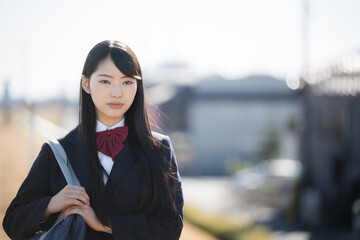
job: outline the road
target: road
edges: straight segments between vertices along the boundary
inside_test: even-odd
[[[225,177],[211,177],[201,178],[183,177],[182,179],[185,202],[210,213],[216,214],[243,224],[255,222],[264,222],[271,221],[277,213],[277,209],[266,205],[261,205],[257,202],[249,203],[249,197],[246,192],[235,192],[232,183],[231,178]],[[273,233],[274,240],[313,240],[310,233],[306,231],[292,230],[294,231],[275,230]]]

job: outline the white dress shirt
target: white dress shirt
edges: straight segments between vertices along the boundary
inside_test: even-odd
[[[106,186],[107,181],[113,166],[114,162],[111,157],[108,156],[98,151],[98,156],[101,164],[106,172],[103,176],[104,183]],[[101,122],[97,120],[96,123],[96,132],[102,132],[100,131],[110,130],[118,127],[122,127],[125,126],[125,119],[124,117],[121,121],[110,127],[107,126]]]

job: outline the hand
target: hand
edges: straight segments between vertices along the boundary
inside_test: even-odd
[[[84,188],[79,186],[67,185],[61,191],[51,198],[51,199],[43,215],[42,219],[46,218],[50,215],[64,210],[65,209],[69,208],[71,206],[79,206],[90,205],[90,199],[86,192]]]
[[[103,226],[103,225],[97,217],[95,212],[91,206],[87,205],[82,205],[84,206],[72,206],[62,211],[61,216],[62,218],[66,219],[69,215],[78,214],[82,216],[87,225],[96,231],[101,231],[106,232],[112,234],[112,228]]]

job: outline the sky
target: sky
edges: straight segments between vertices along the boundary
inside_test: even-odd
[[[60,1],[40,0],[0,0],[0,98],[3,91],[3,82],[10,81],[10,93],[13,98],[25,98],[29,101],[46,99],[58,96],[64,96],[70,99],[78,99],[80,75],[87,53],[97,42],[107,39],[115,39],[127,43],[138,57],[146,79],[147,75],[154,79],[154,74],[159,67],[169,62],[185,63],[190,71],[199,77],[213,74],[217,74],[229,79],[239,78],[253,74],[265,74],[284,79],[289,73],[300,75],[304,69],[303,52],[303,0],[134,0],[130,1],[114,0],[64,0]],[[360,0],[308,0],[308,56],[307,67],[318,68],[334,62],[345,56],[360,50]]]

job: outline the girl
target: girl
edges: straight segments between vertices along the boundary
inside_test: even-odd
[[[183,199],[180,178],[174,153],[169,137],[155,132],[151,132],[145,103],[144,88],[140,66],[135,55],[127,45],[117,41],[104,41],[99,43],[88,53],[83,69],[80,88],[79,125],[59,141],[65,150],[74,171],[82,187],[67,185],[64,177],[49,146],[44,144],[28,175],[21,186],[15,198],[10,204],[3,221],[3,227],[11,239],[26,239],[39,232],[49,229],[60,213],[63,218],[73,214],[80,214],[86,222],[86,240],[96,239],[151,240],[163,240],[179,239],[183,224]]]

